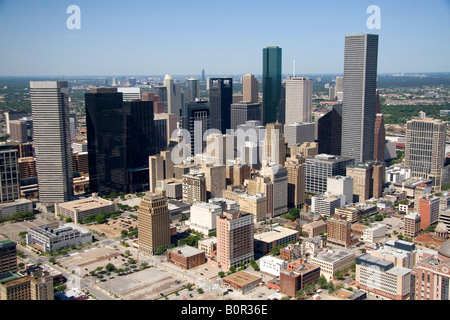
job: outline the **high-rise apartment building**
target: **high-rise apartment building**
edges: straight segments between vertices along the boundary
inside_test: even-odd
[[[33,122],[33,132],[36,156],[36,162],[38,177],[39,199],[41,203],[57,203],[69,201],[73,196],[73,180],[71,148],[69,125],[68,86],[67,81],[30,81],[30,93]]]
[[[439,119],[428,118],[424,112],[420,112],[419,118],[413,119],[407,122],[406,127],[405,160],[405,167],[410,168],[412,177],[421,177],[433,180],[433,189],[440,190],[442,186],[442,180],[445,157],[445,152],[447,123]]]
[[[343,84],[344,99],[343,100],[342,123],[342,134],[341,155],[344,156],[354,158],[356,162],[363,162],[367,160],[373,160],[374,144],[376,97],[377,63],[378,47],[378,35],[373,34],[346,35],[345,42],[344,75]]]
[[[262,77],[263,87],[263,124],[277,122],[284,123],[284,107],[282,104],[282,81],[281,77],[282,71],[282,49],[277,46],[271,46],[263,49],[263,73]]]
[[[232,266],[236,267],[241,263],[247,263],[254,258],[254,253],[253,246],[254,239],[253,235],[254,231],[253,220],[253,215],[239,212],[240,211],[226,211],[216,217],[217,256],[217,261],[222,269],[228,270]]]
[[[256,103],[259,101],[258,94],[258,89],[259,83],[258,81],[253,74],[246,74],[242,76],[243,94],[243,102]]]
[[[152,194],[147,194],[142,199],[137,213],[138,217],[139,241],[139,251],[151,255],[155,254],[158,248],[162,246],[165,247],[170,247],[170,215],[167,202],[163,196],[159,196]]]
[[[285,122],[286,124],[306,122],[312,122],[312,101],[313,83],[310,79],[303,77],[290,77],[284,81],[286,95],[285,106]]]

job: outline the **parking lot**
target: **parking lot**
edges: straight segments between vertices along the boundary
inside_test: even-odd
[[[28,229],[35,227],[49,224],[54,222],[48,220],[40,214],[39,215],[35,215],[35,219],[27,221],[13,222],[6,222],[0,225],[0,234],[5,236],[5,237],[15,241],[19,242],[23,241],[19,235],[19,233],[28,231]]]

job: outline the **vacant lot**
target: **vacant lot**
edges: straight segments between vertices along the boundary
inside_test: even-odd
[[[18,235],[21,232],[27,232],[31,228],[38,226],[47,225],[52,223],[39,215],[34,219],[29,221],[11,222],[6,222],[0,225],[0,234],[10,239],[18,242],[23,241]]]
[[[106,238],[111,239],[119,238],[121,235],[121,231],[130,229],[131,227],[136,228],[137,226],[137,221],[134,221],[134,219],[127,217],[120,217],[115,220],[109,219],[107,223],[95,225],[86,226],[86,228],[92,231],[98,232],[100,234],[104,234]]]

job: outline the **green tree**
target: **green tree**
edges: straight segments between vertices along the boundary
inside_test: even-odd
[[[328,284],[327,291],[328,289],[329,293],[331,293],[335,291],[335,287],[333,282],[331,280]]]
[[[112,263],[108,263],[105,267],[106,271],[111,272],[117,269],[115,267]]]
[[[323,289],[327,288],[328,284],[327,280],[326,280],[325,276],[321,275],[318,280],[318,283],[319,287]]]

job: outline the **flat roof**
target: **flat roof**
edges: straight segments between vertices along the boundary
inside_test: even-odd
[[[355,255],[353,252],[342,250],[336,249],[332,249],[334,250],[329,250],[326,252],[320,253],[317,255],[312,258],[332,263],[335,263],[339,261]]]
[[[263,279],[262,278],[254,274],[244,271],[241,271],[234,273],[222,279],[225,281],[233,282],[242,287],[246,285],[248,285],[256,281],[260,281]]]
[[[389,268],[388,272],[394,274],[402,276],[406,275],[411,272],[411,269],[406,268],[402,267],[394,267],[390,269]]]
[[[185,257],[189,257],[197,255],[201,253],[205,253],[203,252],[205,251],[187,245],[176,247],[175,248],[168,250],[177,254]]]
[[[254,235],[254,239],[266,242],[272,242],[279,239],[290,236],[294,234],[299,234],[299,231],[286,228],[280,226],[274,228],[270,231]]]
[[[104,206],[108,206],[113,204],[113,202],[100,198],[96,198],[88,197],[90,198],[80,199],[76,200],[62,203],[59,203],[58,206],[59,207],[69,210],[78,210],[82,211],[87,210],[104,207]]]

